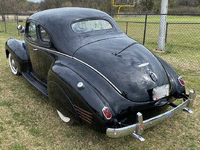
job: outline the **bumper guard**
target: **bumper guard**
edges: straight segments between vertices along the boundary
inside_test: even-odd
[[[137,123],[135,124],[120,128],[107,128],[106,133],[108,137],[114,138],[118,138],[123,137],[129,135],[131,135],[135,137],[141,141],[142,141],[146,140],[140,135],[144,132],[144,130],[156,125],[163,122],[165,120],[169,118],[170,118],[176,114],[180,113],[183,109],[184,110],[190,113],[193,113],[193,111],[188,108],[191,108],[193,105],[194,100],[196,97],[196,92],[192,90],[190,90],[189,96],[183,103],[168,111],[164,113],[154,117],[147,120],[143,121],[143,117],[142,113],[138,112],[137,115]]]

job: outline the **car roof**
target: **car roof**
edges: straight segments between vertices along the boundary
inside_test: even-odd
[[[88,8],[70,7],[66,7],[64,8],[59,8],[46,10],[39,12],[36,13],[30,16],[29,20],[33,20],[44,27],[47,31],[47,33],[51,36],[51,40],[54,46],[60,51],[70,55],[73,55],[76,50],[81,47],[89,43],[89,42],[93,42],[99,40],[99,39],[108,38],[110,32],[112,37],[114,33],[122,32],[121,30],[113,19],[106,13],[99,10]],[[104,19],[110,22],[113,26],[112,30],[108,30],[97,32],[95,32],[99,34],[95,36],[95,33],[89,32],[91,33],[78,34],[74,32],[71,28],[71,24],[76,21],[84,19],[96,19],[94,18],[100,19]]]
[[[107,16],[109,15],[99,10],[89,8],[71,7],[66,7],[64,8],[60,8],[44,10],[45,11],[38,12],[30,16],[30,19],[32,19],[40,21],[40,22],[51,21],[55,20],[56,21],[63,18],[63,17],[67,17],[68,20],[66,21],[70,22],[78,19],[87,18],[100,17]]]

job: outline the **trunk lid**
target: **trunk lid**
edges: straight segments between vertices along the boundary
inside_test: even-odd
[[[77,50],[73,56],[85,62],[93,67],[103,74],[107,78],[122,92],[124,97],[131,101],[138,102],[142,102],[152,100],[152,92],[153,88],[164,85],[169,83],[168,77],[163,67],[154,55],[147,49],[142,45],[129,38],[112,38],[110,39],[102,40],[95,42],[90,43],[84,46]]]

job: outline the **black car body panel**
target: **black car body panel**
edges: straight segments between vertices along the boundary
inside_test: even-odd
[[[163,67],[156,58],[153,54],[140,44],[133,41],[128,44],[123,41],[128,41],[127,38],[116,38],[112,39],[103,40],[89,44],[83,47],[76,52],[74,56],[77,58],[82,60],[95,68],[103,74],[115,85],[119,88],[119,90],[123,92],[125,97],[132,101],[150,101],[149,91],[158,86],[161,86],[165,84],[169,84],[168,77]],[[154,72],[157,76],[158,79],[155,83],[150,77],[150,72]],[[115,43],[119,43],[120,47],[113,46],[117,44]],[[141,65],[147,63],[146,67]],[[138,90],[141,91],[139,94]]]
[[[177,98],[182,98],[185,93],[185,86],[180,84],[179,76],[171,66],[161,58],[153,54],[146,48],[142,45],[124,34],[113,19],[105,13],[94,9],[74,8],[60,8],[56,9],[47,10],[33,14],[26,22],[26,26],[24,40],[9,39],[6,43],[6,54],[8,58],[10,53],[12,56],[11,68],[14,67],[14,71],[19,71],[25,77],[37,88],[48,97],[57,110],[59,110],[63,115],[83,123],[87,124],[97,130],[105,132],[109,128],[122,126],[121,122],[134,124],[137,112],[148,112],[154,110],[159,106],[167,106]],[[72,24],[78,22],[93,20],[104,20],[110,24],[108,29],[79,33],[74,32],[72,28]],[[156,90],[165,87],[168,91],[164,95],[155,100],[154,93],[158,91],[162,94],[162,90]],[[161,112],[156,111],[156,115]]]
[[[9,39],[11,40],[8,40],[6,45],[9,45],[9,49],[12,49],[12,51],[18,58],[19,59],[23,61],[29,61],[29,56],[25,46],[25,41],[23,40]]]
[[[26,68],[30,66],[30,65],[29,61],[30,62],[29,58],[30,59],[27,48],[26,42],[24,40],[10,39],[6,42],[6,47],[4,48],[8,51],[6,51],[6,56],[8,59],[9,52],[12,53],[13,58],[16,60],[16,65],[20,72],[22,72],[28,69]]]

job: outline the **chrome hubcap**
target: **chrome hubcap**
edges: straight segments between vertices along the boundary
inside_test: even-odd
[[[13,74],[17,74],[18,72],[18,70],[15,65],[15,62],[12,58],[11,54],[9,54],[9,62],[11,70],[13,73]]]

